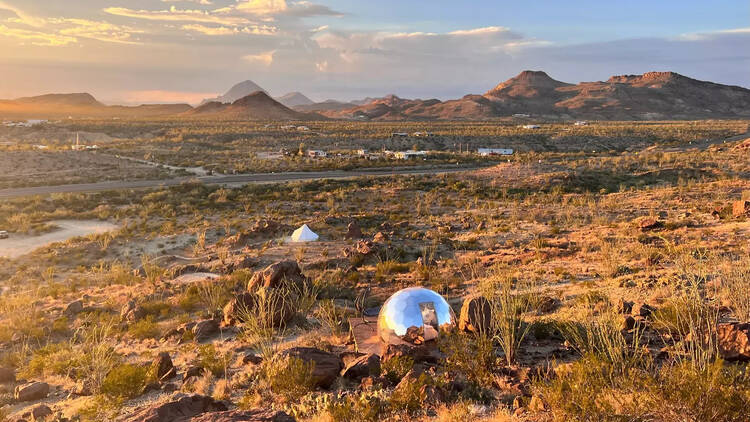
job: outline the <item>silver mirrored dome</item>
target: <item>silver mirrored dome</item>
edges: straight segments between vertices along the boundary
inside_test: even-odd
[[[392,295],[383,305],[378,316],[378,334],[382,342],[389,343],[397,343],[404,341],[414,344],[421,344],[426,341],[437,339],[441,330],[450,330],[455,324],[455,316],[450,306],[442,296],[431,290],[420,287],[411,287],[399,291]]]

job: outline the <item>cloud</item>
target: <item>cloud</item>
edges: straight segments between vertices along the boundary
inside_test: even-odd
[[[298,17],[325,16],[333,16],[340,17],[345,14],[333,10],[326,6],[312,3],[308,1],[287,2],[286,0],[241,0],[233,9],[245,13],[260,16],[281,16]]]
[[[202,5],[212,5],[213,3],[212,1],[208,0],[161,0],[161,1],[166,3],[177,2],[189,2],[196,3]]]
[[[16,19],[12,19],[13,22],[25,24],[34,27],[38,28],[44,26],[44,19],[39,18],[25,13],[25,12],[18,8],[3,1],[0,1],[0,10],[6,10],[14,13],[17,17]]]
[[[225,25],[245,25],[251,23],[247,19],[240,17],[217,15],[215,12],[198,10],[182,9],[178,9],[173,6],[168,10],[151,11],[147,10],[136,10],[119,7],[113,7],[105,8],[103,12],[113,15],[146,20],[161,21],[211,23]]]
[[[276,27],[267,25],[256,25],[237,27],[239,26],[231,27],[222,26],[216,27],[211,27],[197,24],[182,25],[182,29],[195,32],[198,32],[205,35],[214,36],[224,36],[241,34],[260,35],[272,35],[276,33],[278,29]]]
[[[269,66],[273,63],[274,59],[274,55],[277,51],[269,51],[258,54],[252,55],[246,55],[241,58],[245,61],[252,63],[257,63],[261,64],[265,66]]]
[[[238,11],[255,15],[269,15],[284,12],[289,8],[285,0],[242,0],[234,7]]]
[[[58,19],[50,21],[53,23],[68,24],[72,26],[59,30],[60,34],[69,36],[93,39],[105,42],[127,44],[141,44],[131,39],[132,34],[143,33],[144,31],[134,29],[105,22],[92,21],[84,19]]]
[[[4,25],[0,25],[0,36],[10,37],[30,42],[31,44],[39,46],[62,46],[77,42],[75,37],[51,33],[14,28],[10,28]]]

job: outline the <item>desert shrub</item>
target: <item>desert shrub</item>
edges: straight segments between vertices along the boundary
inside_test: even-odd
[[[41,376],[58,375],[67,375],[77,367],[79,363],[80,355],[68,342],[49,344],[34,351],[28,362],[20,369],[19,374],[20,377],[28,379]]]
[[[292,357],[277,357],[264,362],[261,368],[261,378],[264,382],[264,385],[274,393],[280,395],[288,403],[296,401],[314,389],[312,374],[314,363],[310,362],[306,362],[298,358]]]
[[[157,319],[167,317],[170,313],[172,309],[171,305],[164,301],[153,300],[149,301],[144,301],[141,305],[144,311],[147,316],[151,316]]]
[[[100,388],[100,392],[105,395],[112,398],[131,399],[141,394],[148,378],[149,367],[129,364],[124,364],[114,367],[103,380]]]
[[[198,351],[197,364],[213,374],[215,376],[219,377],[224,376],[227,367],[231,358],[231,352],[229,351],[222,353],[216,349],[216,348],[212,343],[198,346]]]
[[[385,419],[383,418],[388,410],[388,402],[382,391],[366,391],[358,394],[352,394],[345,397],[343,399],[334,401],[327,406],[326,413],[332,422],[347,422],[356,420],[367,422],[378,422]]]
[[[394,390],[389,400],[389,406],[393,411],[400,412],[414,413],[424,409],[426,403],[427,397],[426,387],[431,386],[431,381],[427,374],[422,373],[416,378],[403,379]]]
[[[344,317],[345,317],[343,310],[336,306],[334,299],[327,299],[319,301],[318,308],[316,311],[316,316],[322,321],[324,326],[329,329],[329,330],[333,336],[340,336],[343,330]]]
[[[131,324],[128,328],[128,333],[135,338],[141,340],[151,338],[159,338],[161,334],[161,330],[156,322],[155,323],[152,315],[148,315],[147,317],[143,319]]]
[[[736,317],[740,321],[745,322],[750,321],[750,288],[748,288],[748,280],[750,280],[750,258],[745,257],[737,261],[726,262],[720,271],[723,293],[730,303]]]
[[[400,356],[396,356],[381,363],[381,372],[391,383],[398,383],[413,367],[415,363],[412,357],[405,355]]]
[[[490,387],[492,382],[492,370],[496,364],[496,359],[494,346],[491,335],[479,335],[473,336],[460,333],[455,331],[447,333],[439,338],[439,347],[444,356],[443,364],[446,371],[463,374],[468,381],[482,387]]]

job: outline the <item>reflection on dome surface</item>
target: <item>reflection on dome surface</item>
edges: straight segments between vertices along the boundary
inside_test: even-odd
[[[389,343],[400,340],[416,344],[421,344],[426,341],[432,340],[438,337],[441,330],[449,329],[455,325],[455,316],[450,306],[442,296],[431,290],[420,287],[411,287],[397,292],[390,297],[381,308],[378,318],[378,334],[382,342]]]

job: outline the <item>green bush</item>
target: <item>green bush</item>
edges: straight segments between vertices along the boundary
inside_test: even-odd
[[[135,338],[141,340],[151,338],[159,338],[161,335],[161,330],[158,325],[158,324],[154,322],[153,316],[150,315],[145,318],[132,324],[128,328],[128,333]]]
[[[391,383],[397,383],[414,367],[414,359],[409,356],[404,355],[393,357],[381,363],[381,372]]]
[[[314,389],[312,375],[314,364],[306,362],[298,358],[293,357],[277,358],[265,361],[261,369],[261,377],[264,381],[266,386],[275,394],[282,396],[288,403],[296,401]]]
[[[130,399],[136,397],[141,394],[148,379],[149,368],[144,366],[140,366],[129,364],[123,364],[112,369],[103,380],[100,390],[102,394],[112,398]]]
[[[231,358],[231,352],[227,352],[223,354],[218,351],[212,343],[199,346],[198,351],[198,365],[211,372],[215,377],[223,377]]]

